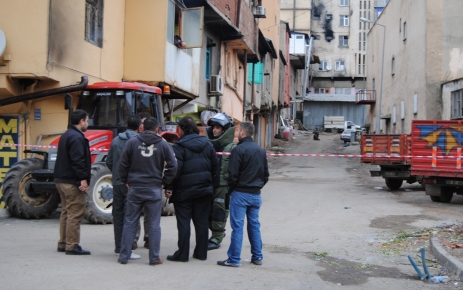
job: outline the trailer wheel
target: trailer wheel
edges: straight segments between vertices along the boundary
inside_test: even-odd
[[[29,183],[35,181],[31,174],[33,171],[42,169],[43,165],[43,160],[38,158],[26,158],[14,164],[7,173],[3,181],[3,194],[7,206],[12,214],[20,218],[33,219],[38,219],[46,217],[56,210],[60,201],[59,194],[53,193],[43,193],[39,194],[31,192],[29,189]]]
[[[105,163],[100,162],[92,165],[91,172],[91,179],[88,191],[86,206],[85,219],[91,223],[100,224],[112,223],[112,206],[111,206],[113,198],[112,177],[111,171],[106,167]]]
[[[441,191],[440,202],[445,203],[450,203],[453,197],[454,192],[454,188],[450,187],[443,187],[445,186],[441,187]]]
[[[440,202],[440,196],[430,196],[431,200],[434,202]]]
[[[399,189],[402,185],[403,181],[402,179],[396,179],[386,178],[385,180],[387,187],[391,189],[391,190],[395,190]]]

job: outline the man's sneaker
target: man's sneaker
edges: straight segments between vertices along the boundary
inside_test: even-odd
[[[208,245],[208,250],[214,250],[220,248],[221,245],[213,242],[209,242]]]
[[[227,260],[222,260],[224,261],[217,261],[217,264],[223,266],[234,267],[238,267],[241,265],[237,264],[231,263]]]
[[[118,258],[117,262],[118,260],[118,263],[123,264],[127,264],[127,261],[123,262],[119,259],[121,258]]]
[[[262,259],[258,259],[254,260],[251,260],[251,263],[255,265],[262,265]]]
[[[141,258],[141,256],[132,252],[130,258],[130,260],[136,260]]]
[[[163,263],[163,260],[162,259],[158,259],[157,261],[153,263],[151,262],[148,264],[154,266],[156,265],[159,265]]]
[[[133,260],[140,259],[141,257],[141,256],[132,252],[130,257],[129,259]],[[121,254],[117,253],[116,252],[116,256],[118,256]]]

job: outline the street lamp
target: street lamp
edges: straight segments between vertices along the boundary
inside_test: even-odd
[[[360,20],[364,22],[367,22],[375,24],[380,26],[384,28],[383,40],[382,57],[381,79],[380,84],[380,95],[379,99],[378,118],[378,134],[379,134],[381,126],[381,116],[382,96],[383,81],[384,63],[384,58],[385,46],[386,26],[383,25],[376,22],[374,22],[366,18],[362,17],[360,17]]]

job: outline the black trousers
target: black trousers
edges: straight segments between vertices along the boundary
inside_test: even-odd
[[[201,197],[174,203],[175,212],[177,221],[178,237],[178,248],[173,257],[182,261],[189,261],[190,236],[191,234],[190,224],[192,219],[195,228],[196,240],[196,244],[193,255],[198,259],[204,260],[207,259],[208,237],[208,220],[211,209],[211,195],[206,195]]]

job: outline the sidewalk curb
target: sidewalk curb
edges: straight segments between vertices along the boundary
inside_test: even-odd
[[[430,244],[433,255],[436,257],[441,264],[454,273],[455,273],[457,278],[462,279],[463,279],[463,263],[458,260],[449,254],[441,245],[439,241],[436,237],[434,237],[430,239]]]
[[[7,219],[11,217],[11,215],[8,209],[6,208],[2,209],[0,209],[0,220],[5,219]]]

